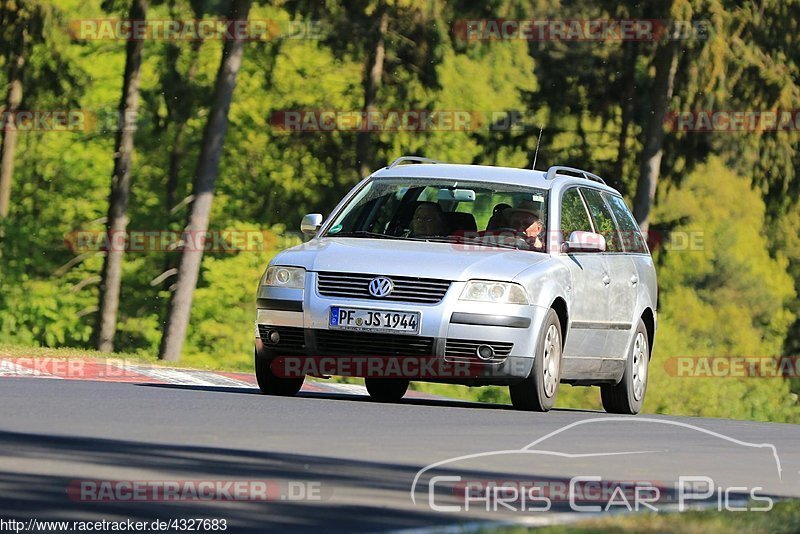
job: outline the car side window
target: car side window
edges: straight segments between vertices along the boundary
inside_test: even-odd
[[[586,209],[577,188],[573,188],[565,191],[562,197],[561,208],[561,225],[562,239],[566,241],[573,231],[583,231],[592,232],[592,227]]]
[[[620,228],[621,232],[623,246],[627,252],[636,253],[647,253],[648,249],[639,227],[630,211],[626,205],[622,198],[612,195],[608,195],[604,194]]]
[[[606,251],[611,252],[623,252],[618,228],[611,212],[600,192],[594,189],[584,188],[580,188],[583,194],[595,225],[596,232],[604,236],[606,241]]]

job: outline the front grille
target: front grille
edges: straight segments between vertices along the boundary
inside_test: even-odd
[[[422,337],[398,334],[383,334],[330,330],[316,330],[316,338],[319,355],[338,356],[433,356],[434,339],[429,337]]]
[[[394,290],[388,295],[380,298],[372,296],[369,292],[369,283],[379,275],[372,274],[320,272],[317,279],[317,288],[320,295],[336,297],[357,298],[376,300],[411,302],[415,303],[432,304],[440,302],[450,286],[451,281],[434,279],[397,276],[387,276],[394,282]]]
[[[463,362],[490,363],[503,361],[510,353],[513,347],[513,343],[489,341],[478,341],[458,339],[447,339],[445,346],[445,358],[450,361]],[[482,360],[477,355],[477,348],[482,345],[486,345],[491,346],[494,350],[494,356],[489,360]]]
[[[279,326],[272,326],[260,324],[258,326],[260,338],[266,347],[276,352],[280,355],[289,354],[301,354],[305,353],[305,338],[303,328]],[[270,342],[268,337],[270,331],[277,331],[280,336],[280,341],[276,344]]]

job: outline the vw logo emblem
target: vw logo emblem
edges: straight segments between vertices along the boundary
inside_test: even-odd
[[[377,297],[385,297],[391,293],[394,288],[392,280],[386,277],[378,277],[369,282],[369,291],[372,296]]]

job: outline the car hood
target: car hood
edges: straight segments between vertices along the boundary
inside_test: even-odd
[[[278,254],[271,264],[302,267],[310,271],[327,271],[423,277],[457,281],[473,279],[511,280],[522,271],[550,258],[546,254],[527,251],[442,243],[362,238],[330,238],[322,237]]]

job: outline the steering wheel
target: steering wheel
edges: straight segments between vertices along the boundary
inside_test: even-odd
[[[509,233],[516,234],[514,235],[525,233],[517,229],[509,227],[502,227],[494,230],[493,231],[493,232],[500,233]]]

